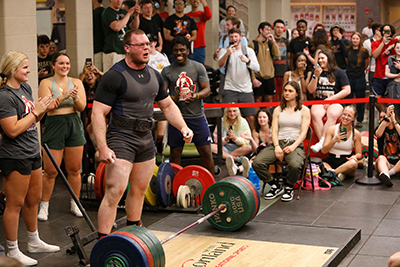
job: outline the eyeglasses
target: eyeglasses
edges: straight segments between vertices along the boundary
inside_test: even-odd
[[[181,5],[182,6],[186,4],[183,2],[175,2],[175,5]]]
[[[144,42],[146,43],[131,44],[126,44],[130,46],[135,46],[141,48],[142,49],[146,46],[150,46],[150,42]]]

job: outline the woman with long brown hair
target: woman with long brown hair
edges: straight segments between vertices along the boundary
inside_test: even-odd
[[[367,49],[363,47],[361,42],[362,38],[360,33],[354,32],[351,36],[350,44],[346,52],[346,60],[347,64],[346,73],[348,77],[350,84],[351,88],[351,92],[346,98],[350,99],[354,98],[365,98],[366,85],[365,74],[365,70],[369,65],[369,54]],[[357,118],[357,122],[355,123],[355,127],[361,127],[363,119],[364,119],[365,103],[357,103],[356,107],[358,115]]]
[[[324,48],[318,55],[318,65],[315,66],[307,87],[310,94],[314,94],[314,100],[337,100],[345,98],[351,92],[349,81],[345,72],[337,66],[333,52]],[[336,123],[337,119],[341,116],[343,108],[341,104],[333,103],[334,104],[313,105],[311,108],[311,114],[314,131],[320,142],[310,147],[316,154],[322,149],[325,133],[328,128]],[[326,114],[327,118],[325,125],[323,123],[323,118]]]

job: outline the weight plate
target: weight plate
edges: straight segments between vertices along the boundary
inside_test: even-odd
[[[172,185],[174,177],[174,172],[172,167],[170,163],[169,162],[165,162],[160,164],[159,169],[157,175],[156,189],[157,193],[157,199],[163,207],[166,207],[170,205],[172,201]]]
[[[203,207],[204,214],[208,214],[217,209],[222,204],[228,205],[227,211],[223,213],[221,212],[213,216],[208,219],[209,223],[219,230],[226,231],[234,231],[245,225],[254,215],[256,209],[254,197],[253,193],[247,185],[237,179],[226,178],[210,186],[204,194],[202,207]]]
[[[121,234],[113,233],[97,241],[93,248],[91,252],[90,259],[90,265],[93,266],[106,267],[110,267],[114,265],[106,265],[106,263],[122,263],[128,266],[139,266],[150,267],[149,259],[142,246],[138,243],[129,237]]]
[[[164,267],[165,265],[165,255],[164,250],[159,240],[158,239],[151,231],[144,227],[140,227],[134,226],[135,232],[138,236],[141,234],[147,238],[143,238],[143,239],[146,243],[152,252],[153,257],[155,265],[155,267],[160,266],[160,267]]]
[[[174,171],[175,176],[179,171],[183,169],[183,167],[178,164],[174,163],[170,163]]]
[[[147,189],[145,193],[145,199],[144,199],[147,204],[151,206],[156,206],[157,204],[156,185],[157,179],[158,167],[156,164],[155,167],[153,171],[153,175],[151,179]]]
[[[187,208],[189,205],[190,207],[190,189],[188,185],[184,185],[179,187],[177,195],[177,205],[178,207]]]
[[[95,182],[94,186],[96,198],[97,200],[101,201],[104,195],[104,192],[103,185],[105,185],[105,163],[101,162],[98,166],[96,170],[95,177]]]
[[[212,174],[205,168],[201,166],[193,165],[189,165],[180,170],[175,177],[173,183],[173,187],[172,187],[174,195],[176,196],[180,185],[185,185],[188,180],[193,179],[198,180],[200,183],[202,187],[202,191],[200,193],[200,201],[201,201],[207,188],[216,182]]]
[[[228,178],[237,179],[241,181],[247,185],[251,190],[253,192],[255,203],[255,212],[251,219],[249,220],[252,220],[257,214],[259,210],[260,206],[260,195],[258,191],[253,183],[247,179],[241,176],[228,176],[230,177],[225,177]]]

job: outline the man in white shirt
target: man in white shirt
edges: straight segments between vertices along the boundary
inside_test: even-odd
[[[372,28],[373,20],[372,18],[369,18],[367,22],[367,26],[363,28],[362,33],[362,37],[363,39],[367,38],[371,38],[374,34],[374,32]]]
[[[371,42],[376,40],[380,40],[382,38],[380,30],[381,24],[379,23],[373,23],[371,28],[374,34],[373,37],[369,38],[368,39],[364,41],[363,46],[368,50],[370,57],[369,69],[368,78],[369,83],[370,87],[370,91],[372,91],[372,79],[374,75],[375,71],[375,63],[376,61],[374,57],[372,57],[371,50]]]

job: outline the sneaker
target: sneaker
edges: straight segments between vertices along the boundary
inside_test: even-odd
[[[378,177],[379,180],[384,184],[389,187],[393,186],[393,184],[390,180],[391,178],[386,174],[382,172],[381,172]]]
[[[338,173],[340,174],[337,174],[337,176],[341,181],[345,180],[346,176],[346,175],[342,173]]]
[[[281,198],[281,200],[287,202],[292,200],[294,195],[294,192],[292,187],[285,187],[284,189],[284,193]]]
[[[33,266],[38,264],[38,261],[25,255],[21,252],[19,250],[19,253],[14,255],[10,255],[10,253],[7,253],[7,256],[16,260],[23,264],[25,266]]]
[[[48,219],[49,212],[48,214],[48,212],[49,202],[40,202],[39,208],[38,219],[38,220],[43,221],[47,221]]]
[[[323,145],[324,144],[320,142],[322,141],[319,142],[314,145],[313,145],[310,147],[313,152],[316,153],[320,152],[322,149]]]
[[[243,171],[242,174],[243,177],[247,178],[249,177],[250,163],[248,158],[246,157],[245,156],[242,160]]]
[[[80,218],[84,216],[82,214],[78,207],[74,201],[75,200],[71,200],[71,204],[70,209],[71,213],[78,217],[80,217]]]
[[[236,175],[237,173],[237,167],[234,161],[233,157],[229,156],[226,159],[226,165],[228,172],[229,175]]]
[[[362,122],[357,121],[355,124],[356,129],[357,128],[361,128],[363,126],[362,123]]]
[[[270,191],[266,194],[264,198],[267,200],[273,199],[284,193],[284,189],[283,187],[279,185],[279,187],[275,184],[274,183],[271,187]]]
[[[60,246],[50,245],[46,243],[41,240],[39,245],[31,245],[28,241],[27,249],[29,253],[34,253],[51,252],[57,252],[60,250]]]

